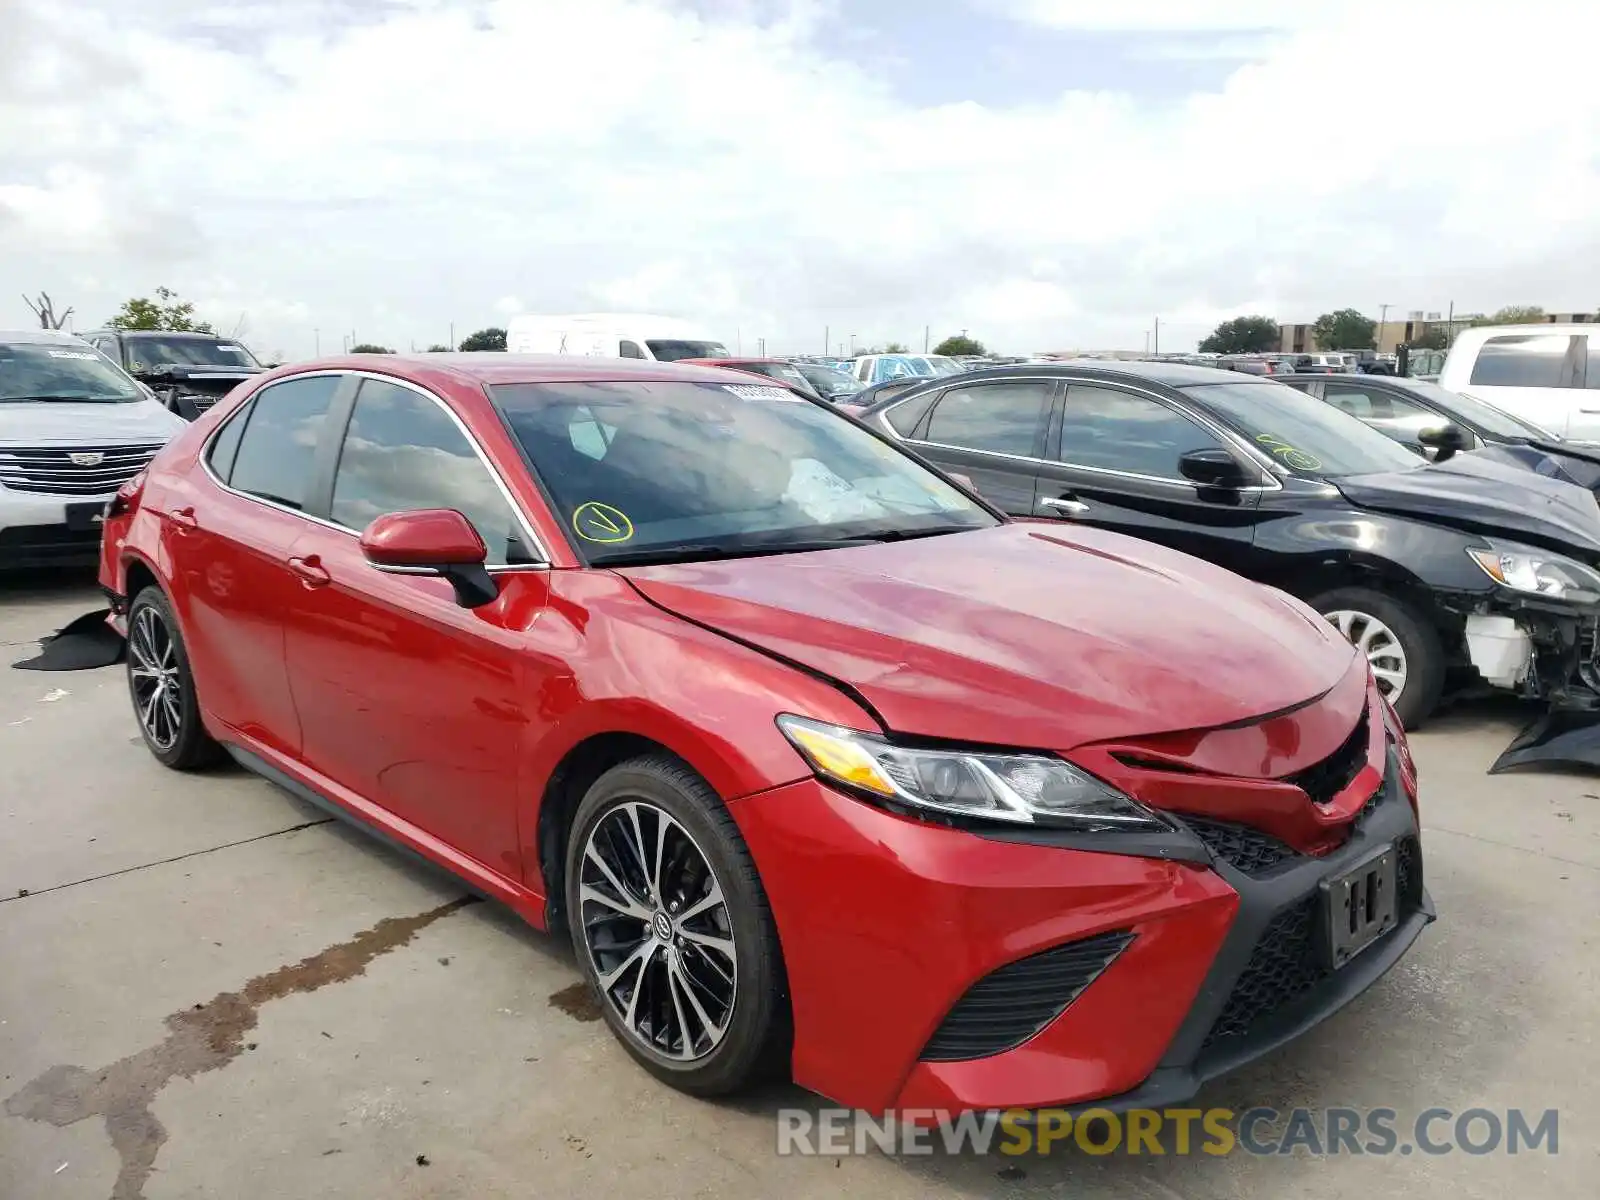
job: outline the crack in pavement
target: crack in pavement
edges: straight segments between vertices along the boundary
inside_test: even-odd
[[[92,1072],[71,1064],[52,1066],[5,1101],[5,1113],[62,1128],[92,1117],[101,1117],[121,1164],[109,1200],[143,1200],[145,1184],[168,1134],[152,1110],[155,1098],[170,1081],[220,1069],[244,1051],[244,1034],[256,1026],[261,1005],[297,993],[306,993],[362,975],[375,958],[409,943],[423,928],[480,899],[468,894],[413,916],[386,918],[352,938],[305,959],[248,980],[238,991],[220,993],[207,1003],[173,1013],[164,1020],[170,1032],[163,1041]]]
[[[338,818],[328,817],[311,820],[288,827],[150,862],[132,866],[81,879],[37,889],[24,889],[16,894],[0,896],[0,904],[37,897],[53,892],[181,861],[334,822]]]

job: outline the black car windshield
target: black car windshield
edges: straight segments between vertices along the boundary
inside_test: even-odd
[[[725,345],[719,342],[692,340],[647,340],[646,345],[658,361],[676,361],[684,359],[705,358],[729,358],[729,352]]]
[[[1428,381],[1409,379],[1405,382],[1405,389],[1432,403],[1448,414],[1457,416],[1497,437],[1513,440],[1521,439],[1558,440],[1551,432],[1496,408],[1473,396],[1449,390]]]
[[[776,385],[630,381],[500,385],[489,388],[576,547],[594,565],[768,553],[949,533],[996,525],[998,518],[908,455],[828,408]]]
[[[819,390],[830,396],[834,397],[861,392],[865,385],[841,371],[826,367],[807,364],[799,367],[800,372]]]
[[[138,372],[155,371],[165,367],[214,367],[258,369],[260,364],[247,348],[236,342],[203,338],[137,336],[126,339],[127,358],[131,369]]]
[[[1180,390],[1211,409],[1285,468],[1302,475],[1334,477],[1408,470],[1426,465],[1427,460],[1355,417],[1289,386],[1265,380],[1251,383],[1237,382],[1185,386]]]
[[[100,353],[84,344],[56,343],[0,342],[0,402],[51,401],[74,401],[104,403],[130,403],[145,399],[146,395],[133,380],[115,367]]]

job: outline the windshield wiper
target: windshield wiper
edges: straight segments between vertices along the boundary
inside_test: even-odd
[[[611,567],[732,559],[855,547],[876,543],[896,541],[967,531],[968,527],[943,527],[930,530],[891,530],[878,533],[831,538],[727,545],[691,544],[617,551],[589,555],[591,565]]]
[[[115,402],[134,399],[134,397],[85,395],[79,394],[34,394],[0,397],[0,402],[50,402],[54,401],[71,402]]]

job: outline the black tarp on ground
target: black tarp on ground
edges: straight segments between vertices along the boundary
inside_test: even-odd
[[[91,669],[115,664],[123,659],[126,649],[125,638],[107,623],[110,609],[100,609],[77,618],[51,636],[41,641],[41,651],[37,656],[11,664],[17,669],[58,672]]]

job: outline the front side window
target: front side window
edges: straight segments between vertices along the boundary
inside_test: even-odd
[[[1573,386],[1573,372],[1568,362],[1572,339],[1567,335],[1542,335],[1506,335],[1489,338],[1479,350],[1470,379],[1471,384],[1489,386],[1559,388]]]
[[[335,374],[286,379],[266,387],[252,398],[227,480],[234,489],[297,510],[306,504],[315,460],[332,400],[344,377]]]
[[[928,424],[927,440],[937,444],[1022,457],[1035,456],[1053,385],[1045,381],[1021,381],[1013,383],[993,383],[949,389],[937,402]]]
[[[1194,450],[1224,448],[1217,437],[1185,415],[1153,399],[1115,389],[1075,383],[1069,386],[1063,413],[1059,459],[1066,464],[1181,481],[1180,456]]]
[[[131,403],[145,399],[145,395],[131,378],[107,361],[106,357],[87,344],[40,342],[0,342],[0,403],[21,402]]]
[[[362,531],[377,517],[391,513],[438,508],[459,510],[477,530],[487,546],[489,565],[533,561],[521,537],[521,525],[489,469],[462,430],[439,403],[406,387],[370,379],[363,381],[344,440],[335,477],[330,518],[352,530]]]
[[[502,384],[489,389],[575,546],[592,565],[791,551],[954,532],[994,525],[994,516],[912,458],[839,414],[775,385],[662,382]]]
[[[1180,389],[1197,403],[1204,406],[1275,461],[1294,473],[1316,477],[1334,477],[1409,470],[1426,465],[1428,461],[1359,419],[1297,390],[1269,380],[1254,382],[1190,385]]]
[[[645,359],[646,355],[637,343],[630,340],[621,340],[619,347],[620,357],[632,359]]]

